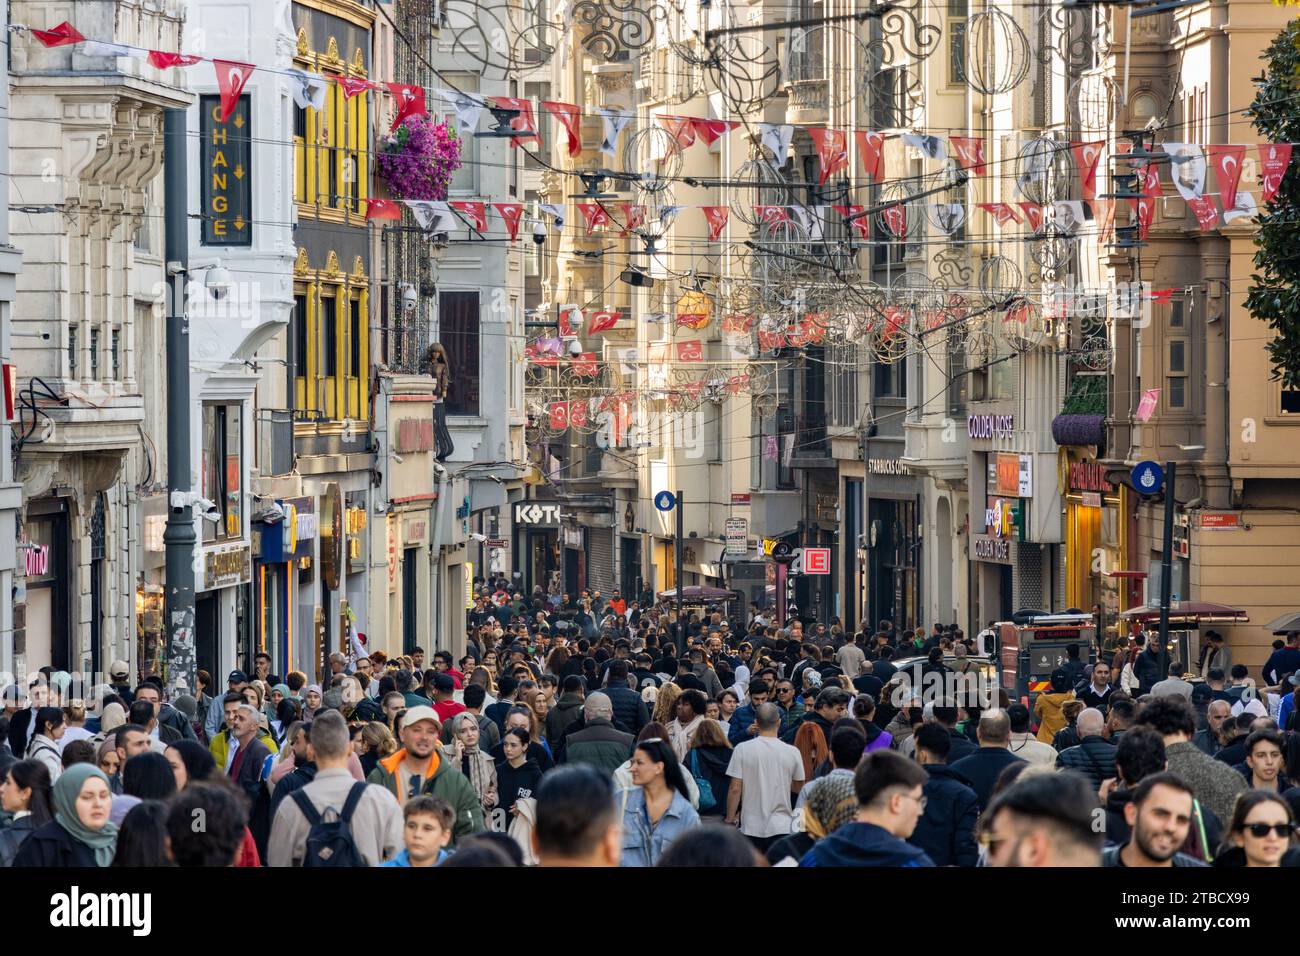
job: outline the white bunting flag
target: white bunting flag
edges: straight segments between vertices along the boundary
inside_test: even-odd
[[[411,210],[422,230],[433,235],[448,233],[457,227],[459,221],[445,201],[422,201],[406,200],[405,203]]]
[[[1163,143],[1163,149],[1170,156],[1171,168],[1171,178],[1177,190],[1185,201],[1200,198],[1204,193],[1206,183],[1207,165],[1202,147],[1194,143]]]
[[[324,110],[327,98],[328,85],[325,77],[294,68],[284,70],[291,77],[291,92],[296,106],[302,109],[311,108],[319,112]]]
[[[606,108],[600,108],[595,111],[602,118],[603,126],[603,139],[600,147],[601,151],[612,155],[616,154],[618,141],[621,131],[634,119],[634,114],[618,110]]]
[[[1082,200],[1063,200],[1053,202],[1051,206],[1053,227],[1059,232],[1069,235],[1074,235],[1084,223],[1086,218]]]
[[[480,118],[486,107],[482,101],[462,92],[440,89],[437,94],[445,101],[451,104],[456,114],[458,131],[472,135],[477,128]]]
[[[965,205],[958,203],[942,203],[940,204],[929,204],[926,208],[927,221],[937,231],[946,236],[950,236],[965,223]]]
[[[770,150],[778,166],[784,164],[792,142],[794,127],[788,124],[759,123],[761,145]]]
[[[947,157],[946,143],[943,138],[931,135],[909,134],[903,134],[901,138],[905,145],[915,148],[927,158],[934,160],[941,160]]]
[[[1224,209],[1223,220],[1225,224],[1241,218],[1255,218],[1258,214],[1259,210],[1255,199],[1251,193],[1239,190],[1235,197],[1236,203],[1232,209]]]
[[[563,205],[557,204],[549,204],[539,203],[538,206],[541,211],[552,217],[553,221],[553,227],[557,232],[562,231],[564,224],[564,209]]]

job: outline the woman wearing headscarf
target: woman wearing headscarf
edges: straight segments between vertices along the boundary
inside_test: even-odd
[[[841,826],[854,820],[858,809],[853,775],[836,773],[811,782],[803,808],[802,817],[803,830],[774,842],[767,852],[767,860],[772,865],[796,865],[818,841],[829,835]]]
[[[498,786],[495,762],[488,753],[480,749],[480,727],[474,714],[465,711],[455,715],[451,720],[452,742],[444,747],[444,752],[471,783],[485,812],[489,811],[496,805]]]
[[[111,863],[115,852],[117,829],[110,821],[112,799],[107,776],[95,766],[81,762],[66,769],[52,787],[53,821],[37,829],[23,844],[14,860],[14,867],[106,867]]]
[[[309,684],[304,693],[304,704],[302,712],[302,720],[307,721],[312,720],[322,704],[322,692],[321,685],[317,684]]]

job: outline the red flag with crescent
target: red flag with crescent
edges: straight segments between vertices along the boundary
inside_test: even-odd
[[[1070,144],[1080,176],[1081,190],[1081,199],[1091,202],[1096,196],[1096,180],[1098,167],[1101,159],[1104,141],[1087,142],[1077,141]]]
[[[883,155],[884,134],[876,131],[855,131],[855,138],[857,143],[859,155],[867,175],[874,179],[880,178]]]
[[[1290,162],[1293,145],[1288,143],[1278,143],[1276,144],[1259,144],[1257,148],[1259,153],[1261,168],[1262,201],[1267,202],[1276,195]]]
[[[729,206],[704,206],[701,207],[709,228],[709,241],[718,241],[729,220]]]
[[[422,117],[427,115],[425,92],[423,87],[407,84],[400,84],[390,82],[386,84],[397,105],[397,109],[389,132],[396,130],[407,118],[414,116]]]
[[[235,61],[213,60],[213,64],[221,99],[220,104],[221,111],[220,122],[226,122],[234,111],[243,88],[256,68],[254,65]]]
[[[506,226],[510,240],[513,241],[517,239],[519,226],[524,209],[523,204],[498,202],[493,204],[494,208],[498,211]]]
[[[1216,173],[1222,203],[1225,210],[1230,210],[1236,205],[1236,196],[1242,172],[1242,163],[1247,147],[1243,145],[1209,145],[1207,149]]]

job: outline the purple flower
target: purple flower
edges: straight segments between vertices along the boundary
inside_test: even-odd
[[[461,139],[444,123],[433,124],[428,118],[410,117],[383,145],[377,159],[376,174],[386,182],[394,198],[419,201],[446,200],[452,175],[461,167]]]

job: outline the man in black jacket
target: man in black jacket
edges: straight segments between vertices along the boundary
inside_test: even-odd
[[[845,715],[849,701],[848,692],[838,687],[826,687],[819,692],[816,698],[813,710],[804,713],[800,721],[788,730],[781,740],[792,745],[803,722],[811,722],[820,727],[827,742],[830,740],[834,723]]]
[[[614,659],[608,669],[608,685],[603,689],[611,701],[613,713],[613,721],[627,728],[635,737],[649,720],[649,714],[639,692],[632,690],[628,685],[628,664],[626,660]]]
[[[1153,641],[1148,641],[1144,650],[1138,654],[1133,665],[1134,675],[1139,682],[1138,696],[1150,693],[1155,684],[1167,677],[1160,670],[1158,637]]]
[[[998,778],[1007,767],[1025,762],[1010,752],[1010,721],[1005,711],[998,707],[982,713],[977,729],[978,750],[966,757],[949,764],[954,771],[967,779],[976,793],[981,808],[987,806]]]
[[[160,738],[166,744],[178,739],[197,739],[191,723],[180,711],[168,704],[163,704],[160,686],[152,680],[142,682],[134,691],[134,701],[147,700],[151,705],[160,728],[166,728],[174,733],[160,732]]]
[[[271,751],[258,739],[259,725],[257,709],[249,704],[243,704],[234,710],[231,730],[231,743],[237,745],[226,772],[233,782],[245,792],[251,804],[255,799],[260,786],[262,766]]]
[[[974,836],[979,814],[979,799],[967,780],[946,764],[951,746],[951,738],[943,727],[934,723],[921,724],[915,734],[915,758],[930,775],[922,790],[927,805],[908,842],[924,850],[937,866],[975,866],[978,860],[978,850]]]
[[[1081,773],[1090,781],[1094,789],[1100,788],[1102,782],[1115,776],[1115,763],[1116,745],[1104,739],[1102,735],[1105,720],[1100,710],[1090,707],[1081,711],[1075,723],[1080,740],[1079,744],[1062,750],[1057,757],[1056,764],[1057,770],[1068,769]]]

